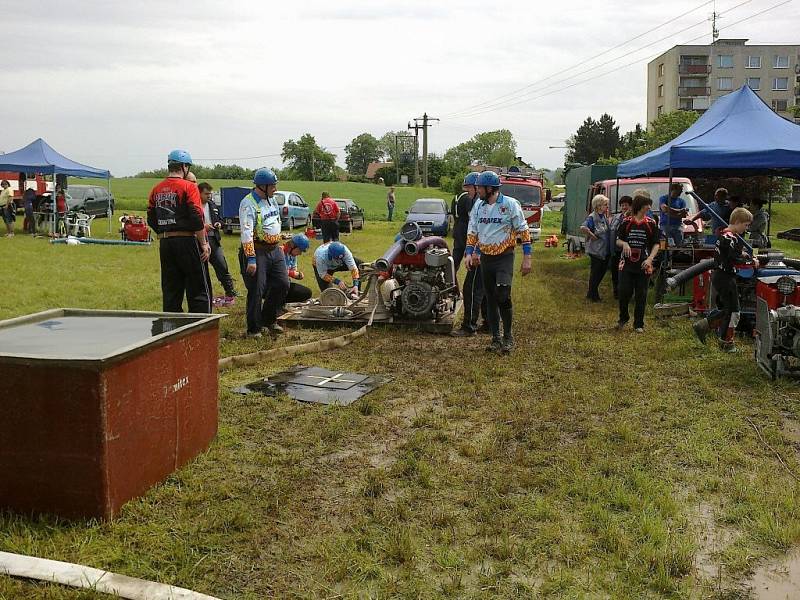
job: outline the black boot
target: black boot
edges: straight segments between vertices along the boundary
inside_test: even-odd
[[[513,349],[514,343],[512,329],[513,309],[509,307],[510,308],[500,309],[501,320],[503,325],[503,332],[502,351],[505,353],[509,353]]]

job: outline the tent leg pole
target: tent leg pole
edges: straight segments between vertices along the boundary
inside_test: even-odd
[[[107,209],[107,232],[110,236],[112,230],[111,221],[112,212],[111,209],[111,182],[110,175],[107,179],[107,187],[109,202]]]

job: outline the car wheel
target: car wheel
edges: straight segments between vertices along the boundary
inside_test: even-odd
[[[347,233],[352,234],[353,232],[353,221],[351,220],[352,221],[348,221],[347,228]]]
[[[290,231],[294,229],[295,227],[295,222],[293,216],[289,221],[289,229]]]
[[[363,218],[362,218],[360,227],[358,228],[363,231],[365,223],[365,219]]]

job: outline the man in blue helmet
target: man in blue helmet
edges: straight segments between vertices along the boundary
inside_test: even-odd
[[[463,318],[461,327],[452,331],[451,335],[455,337],[472,337],[478,332],[478,317],[482,312],[485,322],[487,313],[480,264],[472,268],[468,269],[462,288],[463,306]],[[464,179],[462,193],[453,204],[453,213],[455,221],[453,231],[453,254],[456,270],[458,270],[466,249],[470,212],[478,199],[476,186],[480,172],[471,172]]]
[[[316,279],[321,292],[333,285],[352,296],[358,294],[360,283],[360,275],[358,266],[361,262],[353,256],[350,250],[342,243],[337,241],[323,244],[315,251],[312,262],[314,267]],[[335,273],[349,270],[352,277],[352,285],[348,286],[346,282],[336,277]]]
[[[523,248],[522,275],[530,274],[532,246],[528,226],[518,201],[501,193],[499,176],[491,171],[483,171],[476,182],[479,199],[471,211],[468,230],[465,263],[468,269],[480,264],[487,303],[489,324],[492,331],[492,340],[487,350],[496,353],[509,353],[513,349],[511,285],[513,277],[514,253],[517,237],[521,240]],[[500,320],[503,326],[503,336],[500,338]]]
[[[255,171],[253,181],[254,189],[240,201],[239,214],[241,231],[239,257],[242,276],[248,291],[246,313],[248,338],[260,338],[262,329],[274,334],[282,333],[283,329],[276,323],[277,312],[284,303],[290,284],[284,254],[280,244],[281,222],[280,209],[274,197],[278,180],[274,173],[265,167]]]
[[[299,256],[308,250],[310,245],[309,239],[303,234],[294,234],[290,240],[283,245],[283,250],[289,278],[300,281],[304,279],[304,273],[298,269],[297,260]],[[312,297],[312,293],[311,289],[299,283],[291,282],[285,301],[290,303],[295,302],[304,302]]]
[[[159,251],[161,270],[162,308],[164,312],[182,312],[183,299],[186,295],[189,313],[210,313],[212,309],[206,266],[210,253],[210,247],[206,235],[200,194],[196,184],[188,181],[192,160],[190,154],[184,150],[174,150],[168,154],[168,176],[151,190],[148,201],[147,222],[159,239]]]

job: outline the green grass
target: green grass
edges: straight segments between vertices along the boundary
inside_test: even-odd
[[[795,473],[800,473],[797,449],[781,432],[783,418],[800,419],[797,383],[767,381],[755,367],[747,340],[740,355],[722,355],[714,346],[698,347],[683,319],[658,325],[648,313],[645,336],[612,330],[617,315],[606,280],[601,304],[584,303],[587,261],[562,259],[563,250],[536,247],[532,276],[515,278],[514,297],[518,350],[505,360],[484,355],[485,337],[465,340],[376,328],[344,350],[277,361],[221,375],[219,435],[209,450],[138,500],[128,503],[115,521],[66,523],[49,517],[0,516],[0,549],[78,563],[191,588],[228,599],[356,597],[443,598],[701,598],[744,597],[739,582],[758,562],[800,542],[800,486],[758,438],[748,418]],[[21,236],[0,240],[7,282],[0,303],[0,318],[61,306],[157,310],[160,306],[158,248],[49,246],[45,241]],[[231,388],[298,363],[393,376],[392,382],[349,408],[311,407],[280,398],[234,395]],[[222,321],[222,356],[335,335],[332,331],[298,330],[279,341],[245,341],[242,301]],[[68,599],[102,596],[0,577],[0,598]],[[388,247],[396,228],[375,220],[345,240],[359,257],[374,259]],[[704,579],[697,567],[698,557],[722,568],[723,578]],[[701,534],[709,526],[726,541],[710,549]],[[557,230],[561,213],[545,214],[546,233]],[[236,239],[223,239],[229,262],[235,264]],[[790,221],[795,207],[781,206],[778,218]],[[300,266],[311,274],[307,255]]]
[[[363,208],[368,219],[386,218],[386,195],[389,189],[382,185],[340,182],[281,181],[278,189],[298,192],[313,209],[320,197],[322,191],[329,191],[334,198],[350,198]],[[124,178],[112,180],[111,187],[118,208],[122,210],[145,210],[149,192],[158,180],[142,178]],[[419,188],[398,186],[396,190],[395,218],[403,215],[403,211],[410,207],[414,200],[423,197],[435,197],[450,200],[453,195],[444,193],[437,188]],[[217,190],[222,187],[237,186],[251,187],[252,183],[248,181],[224,180],[208,180]],[[96,184],[105,186],[105,180],[98,180]]]

